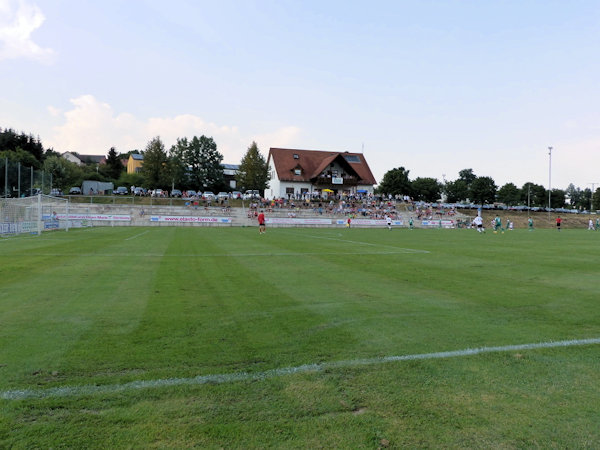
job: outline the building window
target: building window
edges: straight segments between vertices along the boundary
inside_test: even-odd
[[[293,158],[295,159],[299,159],[299,155],[297,154],[293,154]]]
[[[361,161],[359,156],[357,155],[344,155],[344,159],[345,158],[347,162],[354,163],[360,163]]]
[[[286,195],[293,195],[294,193],[294,188],[292,187],[286,187]]]
[[[301,175],[301,169],[295,169],[294,171],[295,175]]]

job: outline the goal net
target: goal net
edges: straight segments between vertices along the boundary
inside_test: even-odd
[[[39,194],[36,196],[21,198],[4,198],[0,199],[0,236],[14,235],[19,234],[40,234],[45,231],[58,230],[68,230],[71,225],[68,219],[69,215],[69,203],[67,199]]]

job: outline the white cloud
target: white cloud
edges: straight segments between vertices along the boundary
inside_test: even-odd
[[[65,123],[53,128],[52,136],[44,139],[45,144],[59,152],[74,151],[84,154],[106,154],[113,145],[121,153],[136,149],[143,150],[149,141],[159,135],[167,150],[176,142],[177,138],[205,135],[213,137],[221,154],[223,154],[225,163],[238,163],[254,139],[265,156],[271,146],[283,147],[293,145],[301,130],[291,126],[257,135],[244,135],[237,126],[221,125],[206,121],[196,115],[186,114],[169,117],[161,117],[142,120],[127,113],[116,114],[110,105],[99,101],[93,95],[84,95],[70,100],[74,108],[62,113]],[[51,115],[61,114],[59,109],[49,106],[48,110]]]
[[[42,48],[32,40],[31,34],[43,24],[45,17],[39,7],[24,0],[0,0],[0,61],[8,59],[25,58],[37,60],[43,62],[50,62],[54,54],[54,50],[47,48]]]

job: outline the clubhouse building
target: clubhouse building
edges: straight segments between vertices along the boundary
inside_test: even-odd
[[[267,162],[270,176],[269,184],[263,196],[268,199],[279,198],[298,198],[335,195],[365,195],[372,194],[376,181],[362,153],[336,152],[313,150],[306,150],[275,148],[270,148]]]

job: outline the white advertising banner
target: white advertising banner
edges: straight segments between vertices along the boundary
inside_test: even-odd
[[[351,225],[362,226],[387,226],[387,220],[369,219],[351,219]],[[403,220],[392,220],[392,226],[403,226],[404,223]],[[339,219],[335,221],[337,225],[347,225],[347,219]]]
[[[68,214],[68,218],[66,214],[57,214],[57,218],[60,220],[66,220],[67,218],[70,220],[82,220],[105,221],[131,221],[131,216],[129,215],[98,214]]]
[[[268,218],[265,220],[266,224],[277,224],[300,225],[331,225],[332,222],[331,219],[307,218]]]
[[[151,216],[149,220],[152,222],[160,222],[183,223],[232,223],[232,218],[228,217],[206,217],[184,216]]]
[[[453,220],[422,220],[420,224],[424,227],[428,227],[449,228],[454,228],[455,224]]]

